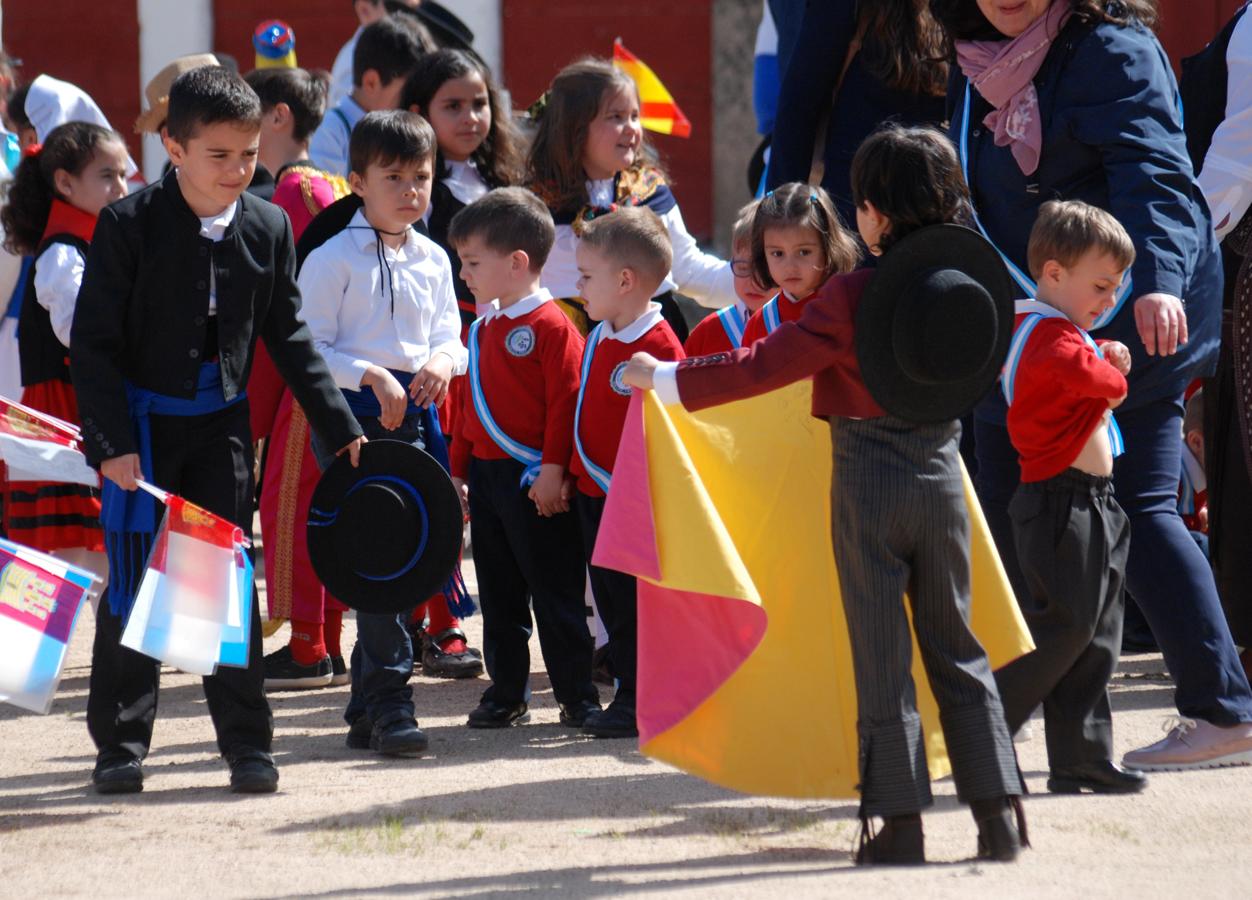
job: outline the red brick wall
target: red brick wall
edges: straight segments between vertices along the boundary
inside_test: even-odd
[[[1205,46],[1242,4],[1244,0],[1159,0],[1161,15],[1159,30],[1160,38],[1176,67],[1181,58],[1193,54]]]
[[[94,98],[110,122],[127,140],[131,152],[138,160],[140,148],[138,136],[133,133],[133,123],[139,112],[140,92],[137,3],[109,3],[107,15],[101,3],[85,0],[59,0],[55,3],[41,2],[7,3],[4,7],[5,50],[24,61],[18,76],[27,81],[44,74],[77,84]]]
[[[566,64],[583,55],[611,56],[613,40],[617,37],[656,72],[694,125],[690,139],[648,135],[665,162],[689,230],[701,241],[709,237],[712,220],[712,98],[710,46],[712,29],[709,0],[637,0],[628,4],[609,0],[503,0],[503,80],[511,92],[515,107],[525,108],[547,88],[552,77]]]

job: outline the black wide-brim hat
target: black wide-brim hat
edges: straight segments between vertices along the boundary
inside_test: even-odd
[[[1014,286],[1002,259],[992,244],[976,232],[961,226],[949,224],[925,227],[907,236],[882,256],[858,306],[855,324],[856,351],[862,377],[873,399],[891,415],[920,424],[948,421],[962,417],[995,385],[1008,351],[1014,327]]]
[[[391,614],[411,609],[444,587],[456,567],[462,543],[463,517],[459,498],[447,473],[435,459],[416,447],[398,440],[375,440],[362,445],[358,467],[354,468],[344,453],[323,474],[313,494],[308,518],[307,543],[313,568],[328,591],[345,604],[361,612]]]

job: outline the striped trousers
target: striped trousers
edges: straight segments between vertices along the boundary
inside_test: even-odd
[[[832,540],[852,650],[857,691],[861,806],[862,816],[892,816],[918,812],[933,802],[911,668],[912,638],[903,600],[907,592],[924,667],[938,706],[958,797],[965,802],[1023,793],[1015,753],[987,656],[970,629],[970,530],[959,460],[960,424],[917,425],[890,417],[862,420],[833,418]]]

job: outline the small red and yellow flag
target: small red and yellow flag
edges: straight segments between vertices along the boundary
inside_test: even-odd
[[[692,129],[691,124],[674,100],[669,91],[649,66],[624,47],[619,37],[614,43],[613,62],[615,67],[629,75],[635,82],[639,92],[641,120],[642,126],[649,131],[681,137],[690,137]]]

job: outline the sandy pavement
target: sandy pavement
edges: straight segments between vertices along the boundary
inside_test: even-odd
[[[1018,750],[1032,793],[1026,804],[1034,847],[1015,866],[973,863],[975,827],[947,781],[936,784],[937,806],[925,817],[929,866],[918,869],[858,869],[850,862],[857,831],[855,801],[797,801],[740,796],[641,757],[631,742],[586,739],[561,727],[536,647],[532,724],[498,732],[470,731],[462,724],[486,682],[414,679],[418,715],[432,742],[427,758],[397,761],[344,747],[346,687],[272,695],[281,786],[276,796],[231,796],[197,679],[167,669],[144,793],[122,798],[99,798],[87,790],[94,752],[84,724],[93,616],[83,614],[60,695],[48,717],[0,705],[0,882],[6,896],[247,897],[508,896],[532,892],[545,896],[687,895],[692,896],[827,896],[850,891],[877,897],[1252,897],[1252,768],[1156,775],[1145,794],[1134,798],[1052,797],[1045,793],[1046,764],[1041,724]],[[1157,738],[1173,692],[1158,655],[1125,659],[1114,689],[1117,745],[1122,752]],[[286,631],[266,642],[267,652],[281,645]],[[476,645],[481,620],[466,621]]]

